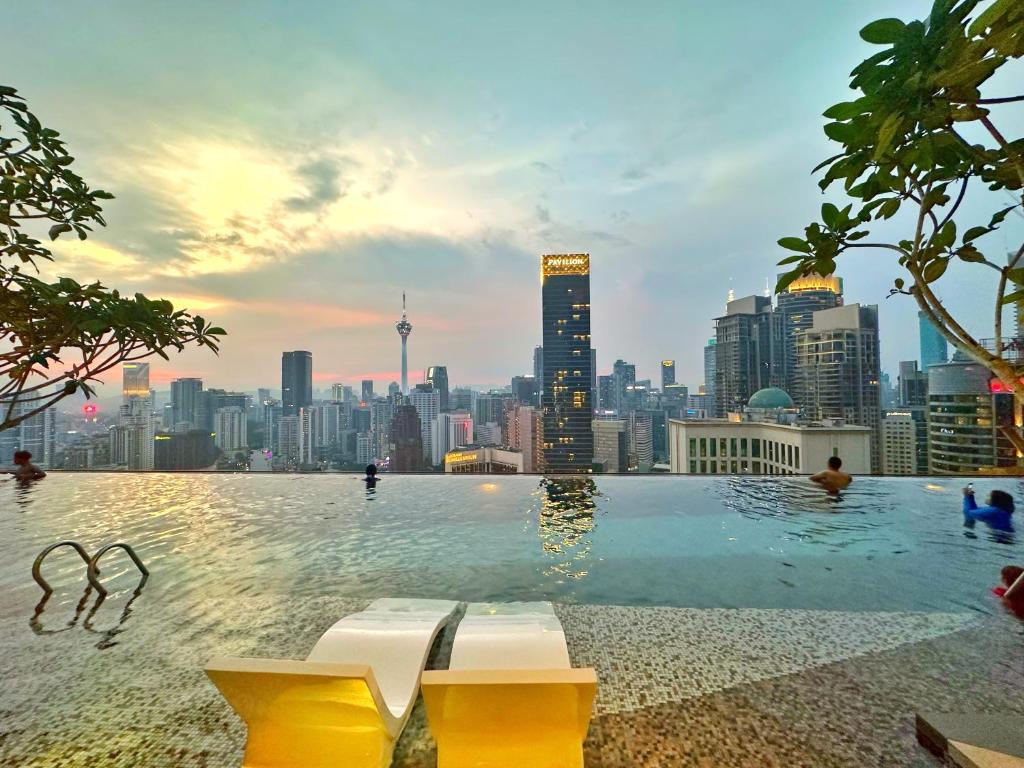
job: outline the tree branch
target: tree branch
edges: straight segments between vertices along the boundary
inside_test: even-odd
[[[996,140],[1004,151],[1016,169],[1020,181],[1024,186],[1024,163],[1002,135],[985,114],[979,120]]]

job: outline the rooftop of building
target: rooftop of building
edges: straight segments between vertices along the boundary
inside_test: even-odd
[[[736,427],[749,429],[760,428],[768,428],[801,432],[813,431],[817,432],[830,431],[841,431],[853,433],[870,433],[871,429],[865,426],[804,421],[790,424],[767,421],[746,420],[725,418],[714,418],[712,419],[669,419],[669,424],[676,424],[688,427],[704,427],[719,426]]]

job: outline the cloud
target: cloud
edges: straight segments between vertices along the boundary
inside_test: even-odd
[[[283,203],[287,210],[307,213],[315,213],[345,196],[348,188],[347,182],[341,178],[342,159],[322,157],[306,163],[297,169],[297,174],[306,184],[305,194],[288,198]]]
[[[543,223],[549,223],[551,220],[550,210],[540,205],[536,205],[536,216],[538,220]]]

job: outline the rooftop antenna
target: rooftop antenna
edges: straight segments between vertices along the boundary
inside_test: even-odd
[[[770,298],[772,295],[772,291],[771,280],[770,276],[766,277],[766,282],[764,292],[764,296]]]
[[[731,284],[732,282],[732,278],[729,278],[730,285],[727,296],[727,304],[735,300],[735,296],[733,288]]]

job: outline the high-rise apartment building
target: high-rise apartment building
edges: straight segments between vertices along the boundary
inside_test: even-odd
[[[193,470],[210,468],[216,462],[218,454],[214,439],[208,430],[192,430],[171,434],[162,433],[154,436],[154,468],[158,470]]]
[[[538,408],[528,405],[522,405],[518,404],[506,411],[508,443],[509,447],[521,451],[523,456],[523,471],[530,473],[540,471],[537,461],[538,455],[537,447],[540,441],[542,414]]]
[[[919,370],[917,360],[901,361],[899,365],[898,388],[898,402],[901,407],[920,406],[927,406],[928,384],[928,376],[927,371]]]
[[[928,473],[926,408],[918,406],[896,410],[889,410],[884,413],[881,422],[881,472],[885,475],[923,475]]]
[[[370,407],[371,415],[371,432],[373,436],[374,450],[376,457],[385,458],[391,454],[391,431],[396,405],[392,399],[381,398],[372,402]]]
[[[534,405],[536,404],[540,386],[540,381],[530,374],[529,376],[514,376],[511,381],[511,386],[512,394],[516,402],[526,405]]]
[[[425,379],[425,383],[431,385],[434,390],[438,392],[439,398],[439,407],[442,412],[449,410],[449,384],[446,366],[432,366],[427,369]],[[440,464],[444,456],[436,463]]]
[[[628,471],[628,442],[626,432],[626,421],[621,419],[600,418],[594,420],[592,424],[594,435],[594,464],[602,473],[623,473]]]
[[[666,387],[676,383],[676,360],[661,360],[661,388],[664,393]]]
[[[590,258],[587,253],[542,256],[542,304],[543,358],[542,397],[545,472],[554,473],[591,473],[593,460],[591,341],[590,312]]]
[[[955,358],[951,362],[934,364],[928,368],[928,442],[930,474],[950,475],[969,474],[990,469],[1017,466],[1016,452],[1008,435],[1014,428],[1014,398],[1011,393],[994,392],[991,385],[992,375],[988,369],[976,363]]]
[[[391,467],[392,472],[414,472],[422,470],[424,453],[422,438],[422,428],[417,410],[413,405],[401,405],[396,408],[392,429],[392,437],[394,445],[394,452],[392,456]]]
[[[433,434],[432,459],[433,464],[438,465],[443,464],[445,455],[449,452],[465,446],[471,445],[473,441],[474,427],[471,413],[464,411],[450,411],[438,413],[436,426]]]
[[[146,398],[150,396],[149,378],[149,363],[137,362],[123,363],[123,398],[136,397]]]
[[[374,400],[374,384],[372,380],[368,379],[361,380],[361,402],[368,405]]]
[[[172,380],[170,384],[171,402],[171,422],[169,426],[172,431],[186,431],[199,428],[199,420],[200,394],[203,390],[203,383],[201,378],[180,378]]]
[[[420,420],[421,432],[421,442],[423,453],[423,460],[432,464],[434,439],[434,432],[437,422],[437,417],[440,411],[440,400],[439,393],[432,389],[418,387],[409,393],[408,398],[409,403],[415,408]]]
[[[631,463],[635,467],[637,472],[644,473],[650,472],[653,466],[654,458],[653,424],[651,412],[638,410],[627,413],[627,430],[628,445]]]
[[[714,395],[717,415],[721,416],[740,409],[755,391],[766,388],[782,386],[783,359],[783,341],[781,317],[773,311],[770,297],[754,295],[731,301],[727,304],[727,314],[716,319]]]
[[[538,346],[534,348],[533,363],[533,368],[534,376],[539,382],[543,381],[543,346]]]
[[[474,390],[467,387],[456,387],[450,391],[449,404],[452,410],[464,410],[474,414],[476,413],[478,393]]]
[[[312,356],[310,352],[301,350],[282,353],[282,413],[286,416],[292,416],[297,415],[299,410],[308,406],[312,403]]]
[[[225,452],[238,451],[247,447],[247,415],[245,409],[237,406],[230,406],[217,409],[214,415],[214,433],[216,446]]]
[[[869,427],[872,437],[871,455],[873,471],[879,471],[881,464],[880,422],[881,418],[878,315],[876,306],[850,305],[814,312],[811,328],[798,335],[793,399],[810,419],[841,419],[849,424]]]
[[[619,359],[613,364],[612,379],[612,395],[613,401],[610,409],[616,410],[621,414],[627,410],[627,391],[636,384],[636,365]]]
[[[777,296],[777,312],[782,325],[783,341],[783,362],[782,388],[789,392],[794,391],[795,385],[796,347],[799,334],[811,328],[814,312],[834,308],[843,304],[843,284],[841,279],[833,275],[825,277],[817,275],[809,275],[796,280]]]
[[[306,453],[304,441],[303,421],[300,412],[296,414],[281,416],[278,423],[278,441],[275,456],[275,461],[281,464],[283,468],[297,469],[303,462],[303,457]]]
[[[57,454],[56,429],[56,409],[51,407],[22,421],[18,425],[0,432],[0,466],[6,467],[12,465],[14,453],[20,450],[28,450],[32,455],[32,462],[45,469],[52,467]],[[31,411],[36,404],[19,402],[14,405],[11,416],[16,419]],[[0,408],[7,409],[10,405],[10,400],[0,403]]]
[[[716,418],[718,414],[715,403],[716,357],[716,339],[712,338],[703,349],[704,371],[704,377],[703,394],[705,398],[706,412],[708,418]]]
[[[930,366],[948,362],[948,344],[946,339],[930,321],[923,311],[919,311],[918,315],[919,321],[920,353],[922,370],[927,373]]]

